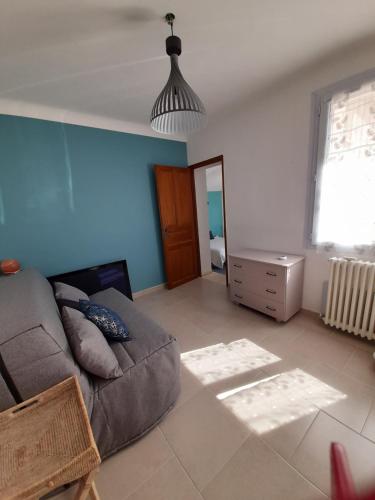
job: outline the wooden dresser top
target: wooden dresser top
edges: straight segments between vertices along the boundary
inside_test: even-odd
[[[260,250],[246,249],[242,249],[237,251],[229,253],[229,257],[244,259],[269,264],[277,265],[285,267],[290,267],[294,265],[299,262],[304,260],[304,257],[295,255],[287,254],[280,252],[281,253]],[[282,256],[286,256],[288,259],[278,259]]]

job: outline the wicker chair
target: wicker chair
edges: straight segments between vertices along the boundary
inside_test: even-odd
[[[93,480],[94,474],[100,463],[100,457],[92,433],[88,417],[78,382],[74,376],[40,394],[0,414],[0,499],[36,499],[64,484],[80,479],[80,484],[75,499],[83,500],[89,495],[94,499],[99,499]]]

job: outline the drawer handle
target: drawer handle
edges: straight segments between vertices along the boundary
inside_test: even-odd
[[[242,281],[240,280],[234,279],[234,282],[240,284],[242,284]]]
[[[233,264],[234,267],[238,268],[242,268],[242,265],[237,264]]]
[[[274,277],[278,276],[277,275],[277,273],[273,272],[271,272],[267,271],[266,274],[266,275]]]
[[[273,312],[277,311],[275,310],[277,309],[267,305],[266,308],[267,309]]]
[[[268,289],[267,287],[266,292],[273,294],[274,294],[278,293],[274,290],[272,289]]]
[[[243,297],[242,295],[234,294],[234,296],[240,299],[244,298]]]

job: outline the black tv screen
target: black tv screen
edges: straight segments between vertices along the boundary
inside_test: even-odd
[[[49,277],[48,279],[51,283],[60,282],[76,287],[83,291],[89,296],[100,291],[113,287],[125,295],[132,300],[132,294],[126,260],[122,260],[115,262],[104,264]]]

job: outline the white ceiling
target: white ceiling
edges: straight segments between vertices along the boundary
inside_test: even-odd
[[[207,191],[222,191],[222,169],[221,164],[216,166],[207,168],[206,171],[206,179]]]
[[[183,47],[180,65],[185,77],[205,103],[209,116],[218,113],[234,102],[244,100],[263,86],[345,45],[371,35],[374,28],[375,4],[373,0],[251,0],[192,0],[183,2],[175,0],[52,0],[0,0],[1,9],[0,24],[0,99],[18,100],[121,120],[147,124],[151,107],[169,74],[169,60],[165,54],[164,41],[169,32],[162,20],[163,15],[170,10],[176,14],[175,33],[182,37]]]

